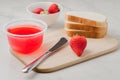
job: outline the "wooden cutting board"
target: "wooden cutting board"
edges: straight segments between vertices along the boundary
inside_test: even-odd
[[[108,35],[104,38],[97,39],[87,38],[87,41],[88,43],[86,49],[84,51],[82,56],[80,57],[76,56],[76,55],[72,50],[69,45],[69,43],[67,43],[64,47],[57,51],[51,56],[44,61],[44,62],[37,66],[34,70],[37,72],[50,72],[62,69],[66,67],[68,67],[79,63],[84,61],[92,59],[97,57],[111,52],[117,49],[118,47],[118,41],[114,38]],[[24,64],[26,65],[30,63],[32,61],[38,57],[54,45],[61,37],[65,37],[69,40],[70,38],[67,36],[66,35],[63,29],[53,32],[49,33],[50,34],[46,33],[49,35],[45,35],[44,42],[41,48],[40,48],[34,52],[29,55],[26,55],[19,53],[16,52],[11,50],[11,53],[19,60]]]

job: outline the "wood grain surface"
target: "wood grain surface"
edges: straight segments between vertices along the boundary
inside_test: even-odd
[[[86,49],[84,51],[82,56],[80,57],[77,56],[72,50],[69,45],[69,43],[68,43],[60,49],[53,54],[53,55],[48,58],[42,63],[37,66],[34,70],[37,72],[51,72],[59,70],[76,64],[92,59],[98,57],[102,55],[107,54],[117,49],[118,47],[118,41],[114,38],[108,35],[103,38],[96,39],[92,38],[87,38],[87,42],[88,42]],[[43,54],[57,42],[61,37],[65,37],[69,40],[70,38],[68,36],[67,37],[65,32],[62,28],[61,30],[59,30],[52,32],[49,34],[45,35],[43,44],[39,49],[34,52],[29,54],[30,55],[21,54],[23,53],[18,53],[10,49],[11,53],[19,60],[24,64],[26,65],[30,63],[32,61],[38,57],[42,54]]]

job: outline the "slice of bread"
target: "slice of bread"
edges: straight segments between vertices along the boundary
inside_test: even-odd
[[[86,12],[72,11],[68,11],[70,12],[66,13],[65,19],[68,21],[76,22],[81,23],[85,25],[94,26],[105,26],[107,22],[107,17],[103,15],[96,13],[90,12]]]
[[[65,28],[66,34],[70,37],[76,36],[77,35],[84,36],[90,38],[102,38],[106,35],[107,31],[106,29],[106,31],[96,32],[89,31],[81,30],[77,30],[69,29]]]
[[[69,29],[78,30],[84,30],[89,31],[98,32],[105,31],[107,28],[107,23],[103,26],[95,26],[85,25],[81,23],[68,21],[65,21],[65,27]]]

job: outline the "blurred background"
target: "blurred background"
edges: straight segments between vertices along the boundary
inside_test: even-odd
[[[108,24],[109,22],[108,33],[112,36],[113,36],[119,40],[120,43],[120,1],[120,0],[0,0],[0,55],[0,79],[3,80],[76,80],[74,79],[79,80],[81,79],[86,80],[119,80],[120,78],[119,73],[120,75],[120,63],[119,65],[120,57],[120,50],[117,50],[115,54],[110,54],[106,56],[101,57],[96,60],[92,60],[87,63],[86,62],[79,65],[78,65],[71,67],[55,72],[51,73],[46,73],[48,74],[42,73],[38,74],[34,72],[34,73],[27,74],[23,74],[21,71],[23,64],[10,54],[7,53],[10,53],[6,51],[6,47],[7,43],[2,43],[6,40],[5,38],[4,27],[3,25],[8,22],[14,19],[27,18],[31,18],[31,17],[26,11],[26,7],[30,4],[36,2],[45,2],[49,1],[56,2],[62,5],[63,7],[63,11],[56,24],[52,25],[49,29],[59,29],[64,27],[64,16],[67,11],[73,10],[84,11],[88,11],[97,12],[102,14],[108,17]],[[85,66],[88,65],[89,63],[89,66]]]
[[[118,18],[120,21],[120,16],[117,14],[120,14],[119,8],[120,10],[120,4],[119,6],[120,1],[118,0],[91,0],[93,1],[89,0],[76,0],[78,1],[70,0],[0,0],[0,26],[3,26],[1,25],[12,19],[21,18],[31,18],[31,16],[26,13],[26,9],[25,9],[27,5],[31,4],[29,3],[38,2],[42,2],[42,1],[46,2],[53,1],[51,2],[56,2],[60,4],[64,7],[63,11],[63,15],[64,15],[66,11],[72,10],[85,11],[91,11],[100,13],[106,15],[109,19],[108,18],[109,24],[109,30],[113,30],[112,32],[118,33],[116,32],[119,32],[113,29],[115,29],[114,27],[119,25],[119,23],[117,23]],[[58,19],[64,19],[64,16],[62,16]]]

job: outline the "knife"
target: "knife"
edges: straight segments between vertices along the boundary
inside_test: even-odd
[[[31,71],[32,70],[37,66],[51,55],[57,50],[63,46],[64,44],[68,42],[68,40],[66,38],[62,37],[55,45],[44,54],[33,61],[29,64],[24,67],[22,71],[22,72],[27,73]]]

